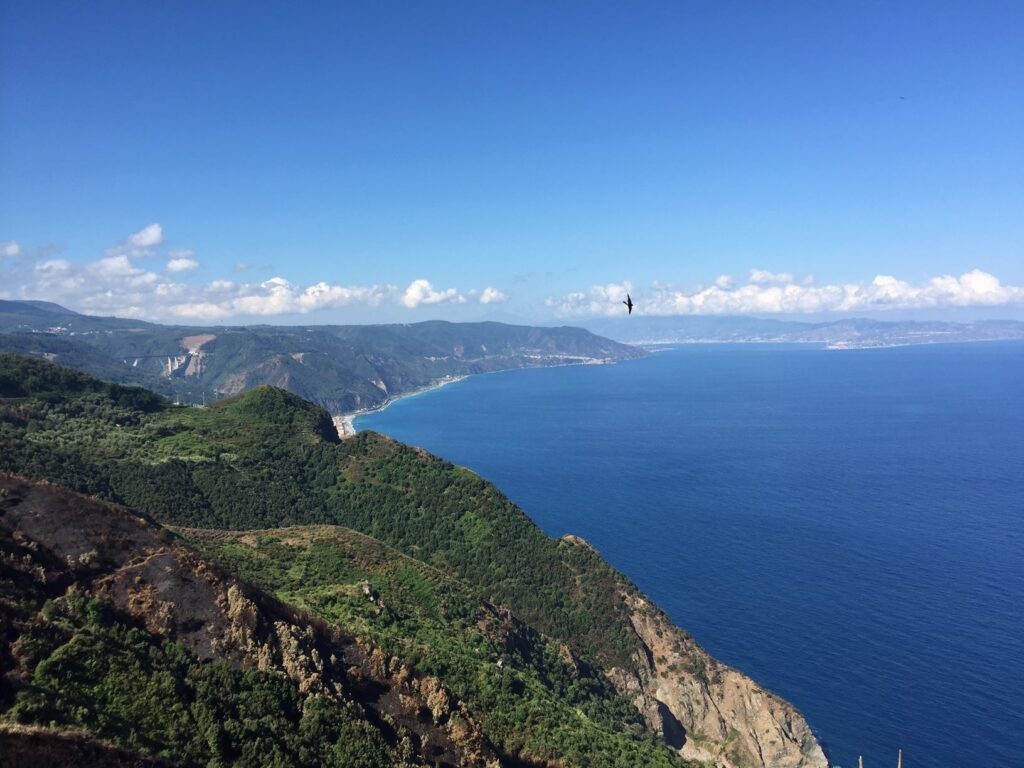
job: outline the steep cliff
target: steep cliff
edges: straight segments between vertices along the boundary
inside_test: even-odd
[[[762,688],[744,674],[714,659],[687,633],[675,626],[666,614],[628,582],[621,581],[616,597],[625,607],[637,645],[626,664],[610,665],[604,669],[616,688],[638,708],[650,728],[659,733],[687,759],[724,768],[748,768],[753,765],[768,768],[828,768],[827,759],[802,715],[789,703]],[[561,540],[590,557],[600,557],[588,541],[574,535],[566,535]]]
[[[686,758],[728,768],[763,766],[774,768],[826,768],[829,763],[803,717],[792,705],[760,687],[748,677],[714,659],[687,634],[672,624],[665,614],[639,593],[623,594],[623,599],[630,608],[632,625],[644,647],[635,655],[632,669],[614,668],[608,671],[617,688],[632,699],[651,728],[661,732]]]

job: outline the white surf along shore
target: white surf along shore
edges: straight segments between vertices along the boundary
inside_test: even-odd
[[[428,385],[394,396],[390,396],[380,405],[331,416],[339,437],[343,439],[354,436],[357,431],[354,425],[354,420],[361,416],[382,411],[399,400],[419,395],[463,380],[472,376],[485,375],[489,373],[498,373],[510,370],[523,370],[526,368],[509,368],[470,374],[450,375],[441,378]],[[611,359],[566,355],[560,358],[562,362],[539,366],[545,368],[581,365],[604,365],[619,362]],[[527,355],[527,357],[542,357]],[[635,344],[629,344],[633,346],[640,346]]]
[[[468,377],[466,374],[457,376],[447,376],[426,386],[422,387],[388,398],[380,405],[332,416],[333,423],[340,438],[344,439],[354,436],[357,430],[354,425],[355,419],[361,416],[382,411],[399,400],[420,395],[425,393],[462,380]]]

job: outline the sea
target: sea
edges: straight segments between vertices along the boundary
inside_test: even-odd
[[[625,363],[512,371],[481,375],[407,399],[356,420],[356,427],[383,432],[474,470],[500,487],[549,535],[577,534],[588,540],[717,658],[740,669],[801,709],[835,766],[895,767],[899,748],[906,768],[1024,766],[1024,342],[996,342],[835,351],[812,345],[690,345],[661,349],[645,359]]]

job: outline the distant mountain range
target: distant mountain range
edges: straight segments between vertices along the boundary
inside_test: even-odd
[[[42,357],[109,381],[144,386],[181,402],[194,403],[235,394],[266,383],[286,389],[337,414],[377,406],[394,397],[453,376],[517,368],[620,361],[644,356],[643,350],[602,338],[585,329],[568,327],[544,328],[493,323],[454,323],[433,321],[410,324],[342,326],[205,326],[163,325],[128,319],[82,315],[53,303],[32,301],[0,301],[0,352],[15,352]]]
[[[740,316],[663,316],[653,317],[635,316],[628,318],[612,318],[595,320],[583,323],[589,330],[615,340],[632,344],[732,342],[817,343],[840,349],[898,346],[920,344],[1024,339],[1024,322],[1005,320],[992,320],[962,323],[937,321],[880,321],[862,318],[854,318],[815,323]]]

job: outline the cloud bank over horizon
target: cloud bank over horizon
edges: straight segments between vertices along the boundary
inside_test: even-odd
[[[27,253],[15,240],[0,244],[0,299],[36,299],[52,301],[88,314],[106,314],[150,320],[194,321],[222,321],[236,318],[299,315],[351,306],[379,307],[384,303],[407,310],[449,304],[495,305],[507,301],[507,294],[491,286],[462,293],[456,288],[435,288],[430,280],[417,276],[405,289],[389,284],[365,286],[336,284],[322,281],[303,286],[279,276],[252,282],[224,279],[195,282],[182,281],[203,266],[191,249],[175,249],[163,254],[164,230],[155,222],[125,237],[94,261],[78,263],[45,255]],[[163,269],[149,264],[162,261]]]
[[[509,293],[493,285],[477,288],[436,287],[428,278],[416,276],[404,287],[391,284],[353,285],[322,281],[301,285],[279,275],[260,280],[239,280],[239,273],[249,270],[235,267],[233,278],[202,279],[202,262],[190,248],[167,249],[163,227],[156,222],[128,235],[95,260],[75,263],[46,249],[27,249],[13,239],[0,245],[0,299],[45,299],[88,314],[103,314],[159,321],[204,322],[303,315],[348,307],[387,308],[390,315],[412,312],[422,314],[438,307],[470,305],[489,311],[510,301]],[[637,314],[658,315],[814,314],[981,307],[1024,307],[1024,288],[1002,284],[996,276],[977,268],[957,276],[939,275],[916,285],[884,273],[862,282],[819,284],[814,277],[754,268],[741,278],[722,274],[708,284],[687,290],[656,281],[644,290],[627,281],[593,285],[588,289],[540,300],[519,297],[519,312],[537,319],[584,318],[624,315],[626,292],[632,293]]]
[[[589,291],[572,292],[561,297],[549,297],[545,303],[560,317],[595,317],[625,315],[627,310],[622,302],[630,292],[636,307],[633,312],[651,315],[710,315],[839,313],[1005,306],[1024,304],[1024,288],[1002,284],[996,276],[976,268],[959,276],[940,275],[916,286],[890,275],[876,275],[872,281],[817,285],[812,275],[799,280],[790,272],[776,273],[752,268],[744,284],[727,275],[719,276],[710,286],[700,286],[690,291],[659,283],[653,283],[648,291],[637,291],[630,281],[591,286]]]

